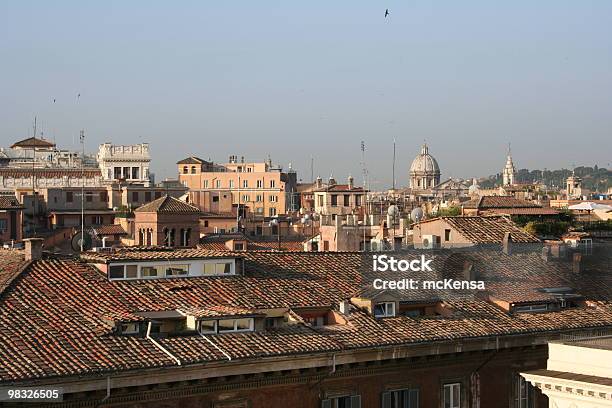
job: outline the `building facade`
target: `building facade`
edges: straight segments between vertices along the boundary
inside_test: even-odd
[[[111,143],[104,143],[99,146],[97,159],[103,180],[108,182],[121,180],[132,183],[140,183],[147,187],[152,183],[150,171],[150,161],[149,144],[145,143],[130,145],[115,145]]]
[[[229,162],[222,165],[216,165],[196,157],[192,157],[182,160],[177,163],[180,181],[191,191],[230,191],[232,198],[232,203],[237,206],[246,206],[250,212],[263,217],[272,217],[278,215],[283,215],[299,209],[299,197],[297,193],[297,186],[296,173],[292,171],[283,172],[281,168],[272,166],[272,162],[238,162],[236,156],[231,156]]]

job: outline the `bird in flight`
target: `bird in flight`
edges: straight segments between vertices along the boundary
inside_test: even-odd
[[[386,9],[384,17],[387,18],[388,15],[390,14],[388,9]]]

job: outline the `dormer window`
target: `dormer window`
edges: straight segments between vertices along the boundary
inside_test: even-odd
[[[204,264],[203,275],[224,275],[233,274],[232,268],[234,263],[228,262],[208,262]]]
[[[144,262],[128,264],[117,264],[115,263],[108,265],[107,275],[110,280],[145,279],[176,278],[180,278],[202,276],[221,276],[234,275],[236,272],[236,259],[232,258],[226,259],[194,259],[175,261],[175,263],[170,260],[160,260],[156,262]]]
[[[378,318],[385,317],[394,317],[395,315],[395,303],[393,302],[382,302],[374,305],[374,316]]]
[[[236,332],[245,332],[254,331],[254,318],[237,318],[235,319],[227,319],[205,320],[198,321],[198,331],[202,334],[212,334]]]
[[[517,313],[534,312],[543,312],[548,310],[548,305],[546,304],[532,304],[534,305],[529,305],[517,306],[513,307],[513,311]]]
[[[122,324],[121,325],[121,334],[126,335],[134,334],[138,334],[139,332],[139,324],[137,323],[124,323]]]

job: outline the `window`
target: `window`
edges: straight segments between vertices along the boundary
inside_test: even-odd
[[[212,262],[208,262],[204,264],[203,271],[204,275],[218,275],[233,274],[232,269],[232,263],[228,262],[218,262],[214,263]]]
[[[276,195],[270,195],[269,197],[269,201],[272,202],[278,202],[278,196]]]
[[[257,188],[263,188],[263,180],[257,180]]]
[[[331,206],[337,206],[338,200],[338,195],[332,194],[331,197]]]
[[[445,241],[449,241],[450,239],[451,234],[451,230],[449,229],[445,229],[444,233],[445,235]]]
[[[232,189],[234,188],[234,180],[229,180],[229,188]]]
[[[534,408],[534,389],[532,385],[528,382],[521,376],[519,374],[515,374],[514,381],[514,408]]]
[[[275,180],[270,180],[270,188],[275,188]]]
[[[121,334],[138,334],[139,332],[139,324],[137,323],[124,323],[122,324],[121,325]]]
[[[248,188],[248,180],[243,180],[242,187],[244,188]]]
[[[382,397],[382,408],[418,408],[419,400],[419,389],[399,389],[398,390],[394,390],[383,392]]]
[[[142,267],[141,268],[141,276],[144,278],[148,278],[159,277],[163,276],[162,267],[158,266],[144,266]]]
[[[256,202],[262,202],[263,200],[263,196],[261,194],[257,194],[256,197]]]
[[[216,195],[212,197],[212,202],[219,202],[219,197],[220,196]]]
[[[209,222],[210,221],[206,220],[204,222],[204,226],[206,229],[209,225]]]
[[[515,306],[513,309],[513,311],[518,313],[523,312],[535,312],[546,311],[547,309],[547,305],[545,304],[533,304],[535,305]]]
[[[237,251],[243,251],[244,249],[244,244],[242,243],[235,243],[234,246],[234,250]]]
[[[216,188],[220,188],[221,186],[221,180],[216,180]]]
[[[350,195],[346,195],[346,193],[343,197],[343,204],[346,208],[347,207],[350,205]]]
[[[138,277],[137,270],[137,265],[111,265],[109,268],[109,279],[134,279]]]
[[[109,268],[109,275],[110,279],[123,279],[124,277],[124,265],[111,265]]]
[[[183,174],[188,174],[188,166],[183,166]]]
[[[209,186],[209,182],[208,180],[204,180],[203,183],[203,188],[208,188]]]
[[[199,322],[199,332],[203,334],[213,333],[217,333],[217,321],[215,320],[204,320]]]
[[[461,408],[461,383],[450,383],[448,384],[444,384],[443,389],[443,408]]]
[[[132,192],[132,202],[138,202],[139,200],[139,193],[137,191],[133,191],[135,192]]]
[[[103,223],[103,217],[101,216],[92,216],[91,219],[92,225],[102,225]]]
[[[356,206],[360,206],[361,204],[361,197],[362,199],[361,195],[356,195],[355,198],[355,204]]]
[[[228,319],[206,320],[200,320],[198,331],[203,334],[223,333],[232,332],[239,332],[254,331],[254,318],[242,318],[240,319]]]
[[[272,217],[277,215],[277,211],[276,208],[269,208],[269,216]]]
[[[193,166],[191,168],[191,174],[196,174],[196,168],[197,167]]]
[[[140,171],[139,167],[132,167],[132,176],[131,178],[136,180],[140,178]]]
[[[374,316],[377,317],[391,317],[395,316],[395,303],[393,302],[381,302],[383,303],[379,303],[375,304],[374,309]]]
[[[123,178],[128,179],[130,176],[130,167],[123,167]]]
[[[73,192],[68,191],[70,192],[66,192],[66,202],[71,203],[73,202]]]
[[[351,396],[338,396],[322,400],[322,408],[361,408],[361,399],[360,395],[353,395]]]
[[[7,229],[7,220],[5,219],[0,219],[0,233],[4,233]]]
[[[114,167],[114,179],[121,179],[122,177],[121,171],[121,167]]]
[[[187,276],[189,272],[189,265],[171,265],[166,268],[166,277],[183,276]]]
[[[127,265],[125,266],[126,270],[126,274],[125,277],[129,279],[134,279],[138,277],[138,265]]]

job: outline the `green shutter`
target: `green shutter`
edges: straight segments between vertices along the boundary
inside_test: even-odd
[[[409,408],[418,408],[419,404],[419,390],[417,389],[411,389],[409,392]]]
[[[353,408],[361,408],[361,399],[360,395],[354,395],[350,397],[351,402],[350,407]]]
[[[321,404],[321,408],[332,408],[332,406],[331,399],[324,399]]]
[[[391,408],[391,392],[383,392],[382,395],[382,408]]]

